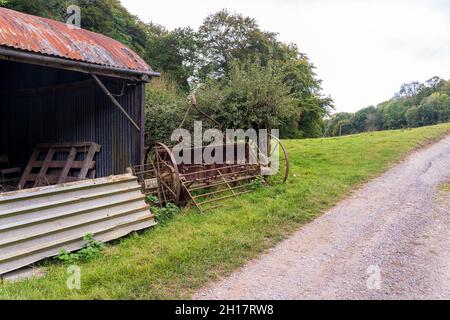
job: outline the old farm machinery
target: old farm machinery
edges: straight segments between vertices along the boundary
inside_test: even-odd
[[[256,186],[268,186],[280,184],[284,184],[287,180],[289,172],[289,162],[286,150],[279,139],[272,135],[268,135],[263,142],[266,147],[260,148],[261,143],[248,139],[227,143],[198,147],[183,148],[181,152],[183,159],[193,159],[198,155],[210,154],[215,156],[215,162],[205,161],[203,156],[201,162],[183,161],[180,157],[180,150],[161,143],[155,144],[148,149],[145,165],[133,167],[133,172],[138,178],[141,184],[143,193],[157,200],[161,207],[171,202],[178,205],[192,203],[202,212],[213,209],[218,207],[220,201],[246,194],[254,190]]]

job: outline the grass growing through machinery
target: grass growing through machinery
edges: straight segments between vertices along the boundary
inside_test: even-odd
[[[167,219],[163,224],[139,234],[135,234],[121,241],[116,245],[107,246],[99,257],[90,262],[80,262],[81,272],[81,290],[68,290],[66,286],[67,274],[65,265],[53,264],[46,265],[47,277],[16,283],[5,283],[0,286],[0,298],[7,299],[158,299],[189,298],[194,291],[209,282],[225,276],[288,236],[304,224],[318,216],[363,183],[380,174],[411,151],[450,133],[450,123],[436,126],[414,129],[368,133],[338,138],[285,141],[291,162],[291,173],[287,185],[270,188],[261,188],[255,183],[255,192],[226,202],[220,208],[202,215],[195,209],[184,209],[180,213],[164,212]]]
[[[443,183],[441,183],[438,187],[438,191],[437,195],[435,199],[440,205],[450,209],[450,180]]]

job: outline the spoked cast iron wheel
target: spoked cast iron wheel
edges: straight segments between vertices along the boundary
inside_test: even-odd
[[[267,155],[260,154],[260,160],[264,178],[269,185],[274,186],[278,185],[285,184],[288,178],[289,174],[289,161],[287,152],[284,146],[278,138],[273,135],[270,135],[267,150]]]
[[[154,167],[159,184],[159,197],[162,204],[166,204],[171,203],[178,204],[180,203],[181,185],[180,177],[178,167],[171,151],[167,146],[161,143],[157,143],[150,147],[147,156],[147,163],[152,163]]]

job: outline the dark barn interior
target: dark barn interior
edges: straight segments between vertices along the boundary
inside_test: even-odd
[[[8,61],[0,61],[0,154],[8,154],[12,166],[24,168],[35,146],[41,143],[94,142],[102,146],[96,157],[96,177],[125,173],[127,166],[139,164],[141,160],[140,134],[123,114],[117,110],[112,103],[96,84],[90,75],[71,71]],[[137,123],[141,122],[141,104],[143,85],[124,80],[102,77],[102,81],[126,111]]]

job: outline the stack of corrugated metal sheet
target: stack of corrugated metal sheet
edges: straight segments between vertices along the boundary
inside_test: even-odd
[[[97,179],[0,194],[0,275],[10,272],[36,262],[44,258],[54,256],[62,249],[72,251],[82,248],[85,244],[83,239],[85,235],[91,234],[99,241],[105,242],[122,237],[132,232],[148,228],[156,224],[137,182],[137,178],[131,175],[122,175]]]

